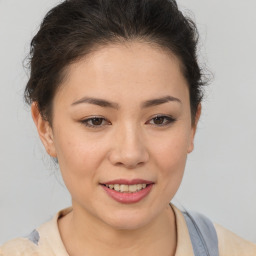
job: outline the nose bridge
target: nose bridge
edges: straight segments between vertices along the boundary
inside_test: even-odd
[[[114,146],[111,155],[111,160],[113,164],[118,165],[122,165],[128,168],[133,168],[140,164],[140,165],[144,163],[148,160],[148,154],[144,139],[143,138],[143,133],[141,128],[136,124],[132,122],[126,122],[119,126],[116,131],[115,136],[113,143]]]
[[[123,151],[129,153],[131,150],[131,152],[135,152],[139,150],[142,146],[142,144],[140,138],[142,135],[140,130],[139,127],[134,124],[128,123],[127,124],[123,126],[120,130],[121,130],[120,139],[121,145],[119,145]]]

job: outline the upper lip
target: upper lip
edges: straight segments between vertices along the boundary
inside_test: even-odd
[[[127,185],[142,184],[153,184],[154,182],[148,180],[140,179],[134,179],[130,180],[122,179],[116,179],[114,180],[108,181],[103,183],[99,183],[102,184],[106,185],[115,184],[123,184]]]

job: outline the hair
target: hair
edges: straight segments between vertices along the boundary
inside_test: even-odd
[[[181,62],[181,69],[189,88],[192,122],[194,122],[195,117],[198,106],[201,101],[203,96],[202,87],[205,84],[201,70],[198,63],[197,56],[198,33],[195,23],[189,18],[184,16],[179,9],[175,0],[70,0],[66,0],[49,11],[46,15],[42,23],[38,32],[31,41],[31,45],[29,62],[30,70],[30,77],[25,89],[24,96],[26,103],[30,104],[35,101],[43,118],[51,123],[52,119],[52,103],[57,90],[59,86],[65,77],[66,71],[70,64],[77,61],[96,49],[101,46],[114,43],[122,43],[126,41],[140,41],[153,44],[161,48],[171,51]]]

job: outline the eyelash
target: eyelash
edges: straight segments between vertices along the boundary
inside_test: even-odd
[[[81,121],[82,124],[88,127],[98,129],[96,128],[101,128],[101,127],[105,125],[103,124],[97,125],[89,124],[89,122],[95,120],[93,119],[98,119],[102,121],[104,121],[108,123],[107,125],[111,124],[109,123],[111,122],[108,122],[105,118],[97,116],[93,117],[90,118],[86,119],[85,119]]]
[[[81,123],[86,126],[95,129],[100,128],[106,124],[102,124],[102,122],[107,122],[107,125],[110,125],[111,123],[103,117],[96,116],[86,119],[82,120]],[[150,124],[152,125],[156,125],[158,127],[164,127],[169,125],[175,122],[176,120],[176,119],[170,116],[162,115],[158,115],[152,118],[148,121],[147,120],[146,124],[150,123],[149,121],[155,120],[160,118],[164,118],[166,121],[162,124]],[[94,120],[97,119],[101,121],[103,121],[98,125],[89,124],[89,122]]]
[[[166,121],[162,124],[153,124],[151,125],[155,125],[159,127],[164,127],[169,125],[175,122],[177,120],[171,116],[161,115],[157,115],[151,119],[150,118],[150,122],[151,120],[155,120],[160,118],[164,118]]]

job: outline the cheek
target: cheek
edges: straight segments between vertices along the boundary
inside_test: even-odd
[[[189,135],[186,131],[178,130],[178,131],[168,135],[168,134],[164,137],[163,137],[161,141],[157,143],[154,143],[154,148],[153,148],[157,163],[163,168],[160,168],[166,171],[170,170],[175,171],[180,166],[184,166],[187,156],[187,151],[189,143]]]
[[[90,143],[90,139],[87,138],[82,134],[77,131],[73,133],[69,131],[64,130],[58,132],[58,134],[55,139],[55,145],[59,164],[62,175],[66,185],[70,192],[72,193],[72,190],[83,190],[84,192],[86,186],[86,190],[90,189],[91,185],[98,183],[97,177],[99,174],[97,171],[104,155],[104,147],[100,146],[94,139],[94,143]],[[82,191],[79,191],[80,194]]]
[[[168,184],[172,183],[175,187],[180,185],[179,184],[183,176],[187,157],[187,153],[185,149],[179,145],[170,144],[165,147],[166,151],[162,150],[160,154],[159,153],[158,161],[159,169],[161,170],[160,175],[161,179],[165,180]]]
[[[173,135],[167,136],[162,141],[162,142],[157,144],[154,148],[154,152],[156,164],[159,171],[159,181],[162,185],[161,188],[162,192],[166,194],[170,201],[174,195],[177,191],[182,179],[184,172],[187,156],[187,152],[189,137],[186,132],[182,132],[182,129],[181,132],[178,132]]]

